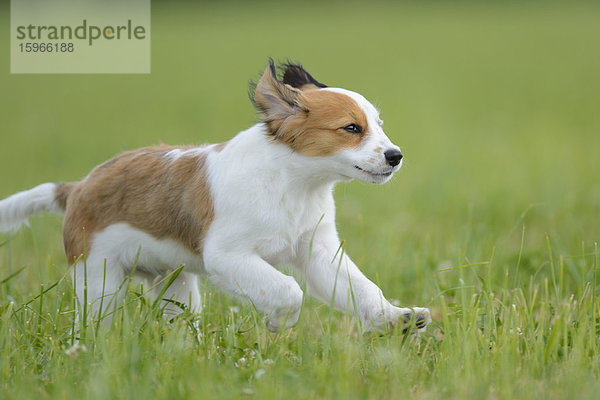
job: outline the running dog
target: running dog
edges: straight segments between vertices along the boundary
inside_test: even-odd
[[[356,179],[379,184],[387,182],[401,168],[403,155],[384,133],[377,109],[360,94],[345,89],[328,87],[315,79],[300,65],[290,63],[280,66],[284,74],[279,78],[273,60],[269,64],[253,89],[252,101],[262,117],[258,123],[224,143],[199,146],[172,147],[164,145],[125,152],[94,168],[89,175],[79,182],[43,184],[0,201],[0,232],[18,229],[31,215],[41,212],[64,213],[63,235],[64,245],[80,305],[84,300],[84,279],[87,279],[87,306],[94,317],[119,300],[119,289],[136,264],[134,275],[151,281],[181,265],[185,267],[162,297],[194,312],[201,312],[201,298],[197,281],[198,274],[207,274],[213,284],[227,293],[252,304],[264,315],[267,328],[274,331],[293,326],[298,320],[304,293],[294,278],[279,271],[277,267],[293,268],[306,279],[306,292],[341,310],[356,313],[364,329],[385,330],[392,327],[424,329],[431,320],[428,308],[397,308],[384,297],[380,288],[366,277],[340,247],[335,221],[333,189],[336,182]]]

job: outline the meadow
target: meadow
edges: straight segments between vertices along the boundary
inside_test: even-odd
[[[142,295],[144,288],[132,285],[110,328],[86,325],[76,346],[73,329],[75,306],[62,244],[60,215],[33,217],[30,226],[13,235],[0,234],[0,399],[232,399],[236,398],[371,399],[587,399],[597,399],[600,392],[600,248],[600,76],[600,5],[592,2],[374,2],[297,3],[153,3],[151,75],[10,75],[7,55],[0,67],[0,199],[43,182],[79,180],[94,166],[123,150],[165,142],[173,144],[219,142],[252,125],[257,117],[247,97],[248,79],[257,77],[269,57],[300,61],[320,81],[360,92],[380,108],[386,134],[404,150],[405,164],[392,181],[382,187],[356,182],[336,186],[338,225],[345,248],[362,270],[399,304],[431,307],[434,321],[421,335],[361,333],[357,320],[307,297],[298,326],[278,334],[269,333],[252,307],[233,301],[203,281],[204,311],[201,317],[187,313],[173,322],[162,320],[152,299]],[[9,8],[2,5],[0,23],[8,36]],[[192,322],[198,319],[203,340],[198,343]],[[8,55],[9,41],[0,41],[0,54]]]

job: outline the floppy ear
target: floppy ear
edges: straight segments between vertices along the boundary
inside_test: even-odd
[[[283,82],[295,88],[302,89],[312,88],[313,89],[320,88],[324,88],[328,86],[319,82],[315,79],[303,68],[301,64],[288,63],[283,65],[284,69]]]
[[[287,118],[296,114],[301,108],[302,95],[299,90],[279,81],[276,76],[276,70],[273,60],[269,58],[269,64],[262,75],[257,84],[254,92],[253,101],[255,105],[263,115],[262,121],[266,124],[273,135],[276,135],[278,130],[281,125]]]

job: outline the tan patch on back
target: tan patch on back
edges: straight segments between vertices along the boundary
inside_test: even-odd
[[[367,119],[363,111],[355,101],[347,95],[323,90],[307,90],[302,92],[300,102],[301,109],[294,115],[285,119],[281,124],[276,134],[277,139],[286,143],[293,149],[308,156],[325,156],[346,148],[350,148],[358,146],[368,131]],[[356,134],[347,132],[343,128],[351,123],[362,126],[362,133]]]
[[[214,213],[206,171],[206,154],[183,156],[175,159],[164,156],[168,151],[181,148],[159,146],[124,153],[95,168],[86,179],[77,185],[68,197],[63,233],[64,244],[69,263],[83,254],[83,230],[85,230],[87,254],[93,244],[93,235],[112,224],[119,223],[126,223],[159,239],[169,238],[179,242],[192,252],[198,253],[202,252],[202,243],[213,217]]]

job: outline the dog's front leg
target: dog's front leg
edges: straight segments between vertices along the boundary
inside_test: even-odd
[[[363,329],[367,331],[372,329],[383,330],[389,327],[397,326],[404,328],[410,324],[412,317],[416,318],[415,323],[418,328],[423,328],[431,321],[430,312],[426,307],[402,308],[393,306],[384,296],[380,288],[366,277],[355,264],[341,249],[335,226],[331,223],[319,226],[313,238],[312,233],[302,236],[298,250],[296,264],[305,273],[307,280],[307,291],[327,303],[333,302],[336,309],[343,311],[349,310],[357,313],[362,322]]]
[[[227,293],[245,301],[249,301],[255,306],[257,310],[264,313],[266,325],[268,329],[275,332],[283,328],[291,327],[297,322],[302,304],[303,292],[294,278],[278,271],[255,253],[236,250],[226,244],[220,246],[216,243],[207,243],[204,252],[205,269],[212,283]]]

